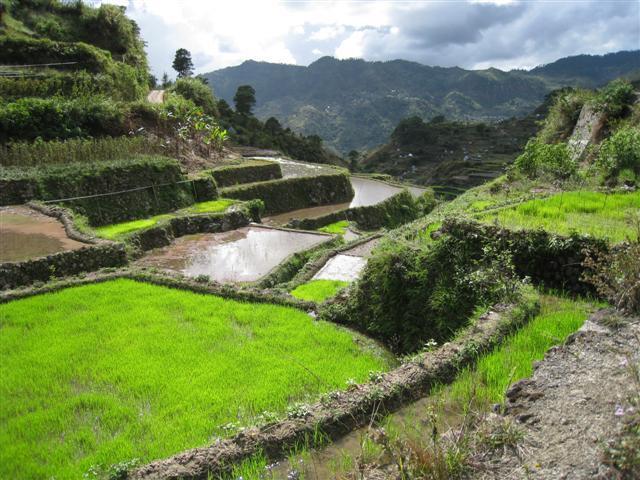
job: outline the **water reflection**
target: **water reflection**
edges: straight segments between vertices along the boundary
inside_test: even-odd
[[[190,235],[179,238],[171,245],[151,251],[136,263],[143,266],[149,266],[176,271],[191,277],[206,275],[219,282],[244,282],[258,280],[292,254],[307,249],[331,239],[328,235],[286,231],[263,227],[251,226],[232,231],[218,234],[204,234]]]

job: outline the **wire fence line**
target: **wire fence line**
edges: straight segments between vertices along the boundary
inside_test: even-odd
[[[196,192],[193,179],[183,180],[183,181],[168,183],[160,184],[156,184],[124,190],[99,194],[97,194],[82,196],[57,199],[43,201],[42,203],[55,203],[64,202],[87,199],[109,196],[117,195],[150,189],[153,189],[168,186],[172,186],[182,184],[191,183],[194,190],[194,197]]]

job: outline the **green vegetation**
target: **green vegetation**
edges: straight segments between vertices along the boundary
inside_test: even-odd
[[[173,218],[177,215],[224,212],[230,206],[238,202],[227,199],[219,199],[210,201],[196,203],[184,209],[178,211],[172,214],[162,214],[147,218],[98,227],[94,229],[95,234],[100,237],[112,240],[117,239],[131,233],[154,226],[163,221]]]
[[[313,280],[301,285],[300,285],[290,292],[292,296],[302,299],[319,303],[335,296],[338,292],[349,284],[348,282],[335,280]]]
[[[361,278],[345,301],[326,306],[321,313],[321,317],[343,324],[351,325],[384,342],[393,350],[400,353],[409,353],[419,349],[429,340],[445,341],[453,336],[457,330],[466,325],[475,313],[497,302],[511,302],[522,293],[509,252],[499,250],[455,236],[446,235],[436,242],[398,242],[390,238],[382,240],[369,260]]]
[[[200,202],[193,205],[179,212],[180,213],[213,213],[222,212],[232,205],[238,203],[236,200],[226,199],[218,199],[205,202]]]
[[[601,169],[607,183],[617,183],[618,178],[624,183],[635,185],[640,177],[640,131],[637,126],[625,125],[616,131],[613,135],[602,142],[596,165]]]
[[[482,215],[480,219],[487,222],[496,220],[500,224],[510,228],[535,229],[542,228],[549,231],[565,235],[575,232],[608,239],[614,242],[618,242],[631,237],[636,233],[629,223],[629,217],[640,209],[640,192],[606,194],[597,192],[585,191],[562,192],[549,198],[532,200],[521,204],[516,207],[502,209],[492,213]]]
[[[0,145],[0,166],[31,166],[70,163],[87,164],[95,162],[119,160],[146,153],[161,153],[162,149],[157,145],[153,144],[148,138],[140,136],[126,137],[122,136],[114,138],[110,137],[96,138],[78,138],[61,141],[56,140],[47,142],[39,140],[31,143],[25,142],[12,143],[5,145]]]
[[[217,117],[218,113],[212,89],[197,78],[178,78],[169,90],[191,101],[202,109],[205,114]]]
[[[349,221],[345,220],[335,222],[325,226],[318,229],[319,231],[332,234],[343,235],[349,227]]]
[[[162,214],[147,218],[98,227],[94,229],[96,235],[103,238],[113,240],[128,234],[134,232],[157,225],[160,221],[168,219],[172,217],[170,214]]]
[[[547,175],[552,178],[567,179],[576,173],[577,169],[577,164],[571,157],[569,149],[565,143],[549,144],[533,139],[527,143],[523,154],[515,160],[514,167],[522,173],[532,179]]]
[[[373,151],[362,160],[360,166],[361,170],[369,172],[379,171],[420,184],[453,187],[459,188],[459,192],[499,176],[521,150],[528,140],[537,130],[536,115],[541,110],[521,119],[511,119],[493,123],[470,123],[448,120],[440,115],[427,122],[416,116],[402,120],[393,131],[388,143]]]
[[[4,478],[79,478],[91,468],[98,473],[112,464],[139,458],[141,462],[164,457],[190,447],[206,445],[238,424],[251,424],[262,411],[283,413],[292,402],[305,400],[322,392],[344,388],[346,379],[365,380],[369,372],[387,368],[382,356],[361,350],[350,333],[327,323],[314,321],[303,312],[291,308],[264,304],[251,304],[124,280],[72,288],[0,305],[3,328],[0,369],[2,381],[0,475]]]
[[[549,295],[541,295],[541,312],[525,326],[506,340],[499,349],[481,358],[475,367],[466,369],[458,375],[455,382],[438,393],[446,404],[455,404],[460,413],[472,404],[485,410],[493,403],[502,402],[506,391],[509,385],[532,374],[534,362],[542,359],[549,348],[562,343],[567,336],[579,329],[595,306],[594,303],[583,300],[575,300]]]

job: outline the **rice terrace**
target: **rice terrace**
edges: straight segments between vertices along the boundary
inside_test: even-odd
[[[640,479],[640,50],[638,2],[406,2],[253,2],[224,6],[199,0],[122,2],[69,0],[0,0],[0,479],[177,480],[259,480]],[[492,42],[509,37],[514,45],[500,54]]]

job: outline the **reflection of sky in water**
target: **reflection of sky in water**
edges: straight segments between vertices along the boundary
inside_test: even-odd
[[[250,227],[223,234],[194,235],[180,238],[173,245],[155,250],[141,260],[142,264],[180,271],[188,276],[208,275],[211,279],[221,282],[235,282],[254,281],[265,275],[290,255],[296,252],[307,249],[322,242],[329,240],[329,236],[292,232],[256,227]]]
[[[366,265],[367,261],[366,259],[358,256],[353,256],[341,254],[338,254],[327,261],[320,271],[319,270],[313,278],[318,279],[350,281],[356,280]]]

